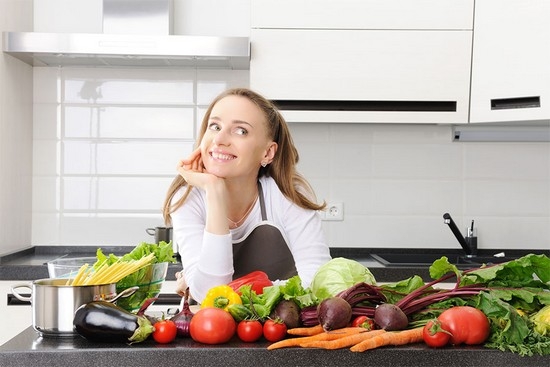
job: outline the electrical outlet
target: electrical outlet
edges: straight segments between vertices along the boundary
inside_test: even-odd
[[[324,220],[331,221],[343,221],[344,219],[344,209],[343,202],[328,202],[327,207],[325,213]]]

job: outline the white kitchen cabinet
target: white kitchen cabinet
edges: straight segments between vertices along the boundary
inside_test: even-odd
[[[414,7],[407,1],[376,2],[372,1],[315,2],[307,1],[261,1],[252,3],[250,83],[251,87],[279,104],[288,122],[454,123],[463,123],[468,121],[469,89],[473,9],[471,1],[428,1],[414,2]]]
[[[0,294],[1,298],[0,307],[0,313],[3,317],[2,326],[0,329],[0,345],[2,345],[25,329],[32,325],[32,310],[30,304],[26,305],[17,304],[9,305],[8,302],[8,294],[11,294],[11,287],[17,284],[26,283],[32,283],[29,281],[15,281],[0,281]],[[30,293],[30,291],[20,287],[19,291],[22,293]]]
[[[473,15],[473,0],[354,0],[253,0],[251,4],[251,28],[292,29],[405,29],[457,30],[472,29]]]
[[[511,121],[533,121],[550,119],[550,31],[550,2],[538,0],[485,0],[476,2],[475,9],[471,95],[471,113],[470,122],[475,123]]]

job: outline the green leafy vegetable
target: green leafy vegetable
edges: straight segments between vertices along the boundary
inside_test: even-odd
[[[425,285],[425,284],[421,277],[417,275],[411,277],[394,283],[390,283],[380,286],[382,293],[386,296],[387,302],[392,303],[396,303],[406,295],[421,287]]]
[[[530,317],[530,321],[534,322],[534,327],[535,331],[544,336],[546,335],[550,335],[550,305],[547,305]]]
[[[347,258],[338,257],[332,259],[328,262],[320,267],[316,273],[311,284],[311,290],[313,294],[319,302],[326,298],[334,296],[354,285],[362,282],[373,285],[376,281],[370,270],[358,262]]]
[[[155,260],[151,263],[157,263],[164,262],[175,263],[176,261],[174,256],[172,244],[162,241],[158,244],[152,244],[143,242],[136,246],[129,252],[120,257],[113,254],[105,255],[100,247],[96,253],[97,260],[93,267],[96,267],[103,263],[103,261],[108,261],[109,265],[115,262],[119,259],[124,261],[133,260],[138,260],[152,253],[155,253]]]
[[[251,285],[244,285],[239,288],[239,292],[241,292],[241,299],[243,304],[251,309],[259,319],[264,319],[268,318],[271,312],[277,304],[283,297],[281,290],[279,285],[264,287],[262,295],[257,295],[255,291],[253,291]]]
[[[297,303],[300,308],[302,308],[314,305],[318,303],[315,297],[309,288],[304,289],[302,285],[300,277],[296,275],[287,280],[285,284],[280,286],[280,290],[285,300],[293,300]]]
[[[488,317],[491,323],[491,333],[488,341],[484,346],[527,356],[535,354],[550,355],[550,337],[536,331],[533,320],[523,314],[536,312],[550,305],[550,258],[544,255],[530,254],[516,260],[461,272],[444,257],[434,262],[430,268],[430,276],[435,277],[442,277],[449,272],[453,272],[458,276],[457,285],[462,287],[481,286],[485,288],[475,295],[461,301],[483,311]],[[436,309],[448,308],[457,303],[455,299],[451,298],[441,302],[432,304],[429,308]]]

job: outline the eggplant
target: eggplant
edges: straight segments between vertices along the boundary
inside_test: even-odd
[[[105,301],[93,301],[80,306],[75,313],[73,321],[73,325],[76,332],[83,337],[91,341],[108,342],[128,342],[132,343],[144,341],[151,335],[154,330],[153,326],[147,317],[133,314],[112,303]]]

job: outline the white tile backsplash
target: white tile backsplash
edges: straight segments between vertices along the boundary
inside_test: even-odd
[[[465,179],[518,180],[544,180],[548,182],[550,179],[550,169],[546,169],[550,164],[550,145],[547,143],[519,143],[497,144],[490,145],[492,149],[487,149],[487,144],[474,144],[468,145],[464,152],[464,175]]]
[[[248,71],[204,70],[67,68],[61,69],[35,68],[34,168],[33,207],[33,244],[132,244],[153,239],[145,233],[145,228],[162,225],[161,208],[166,189],[175,175],[175,162],[191,153],[197,131],[207,106],[216,95],[227,88],[248,85]],[[543,249],[550,246],[550,144],[490,143],[453,143],[451,127],[444,125],[292,124],[290,128],[300,153],[299,169],[312,183],[319,200],[344,202],[344,222],[323,222],[329,244],[336,247],[412,247],[460,248],[441,216],[449,211],[462,230],[474,219],[478,228],[480,248],[508,249],[526,247]]]
[[[210,100],[221,91],[233,86],[248,86],[248,76],[241,71],[223,70],[206,70],[79,68],[50,69],[37,67],[35,74],[34,162],[33,219],[36,224],[33,228],[33,244],[135,244],[140,241],[151,240],[144,229],[162,224],[161,208],[167,189],[174,176],[176,162],[191,153],[200,121]]]

